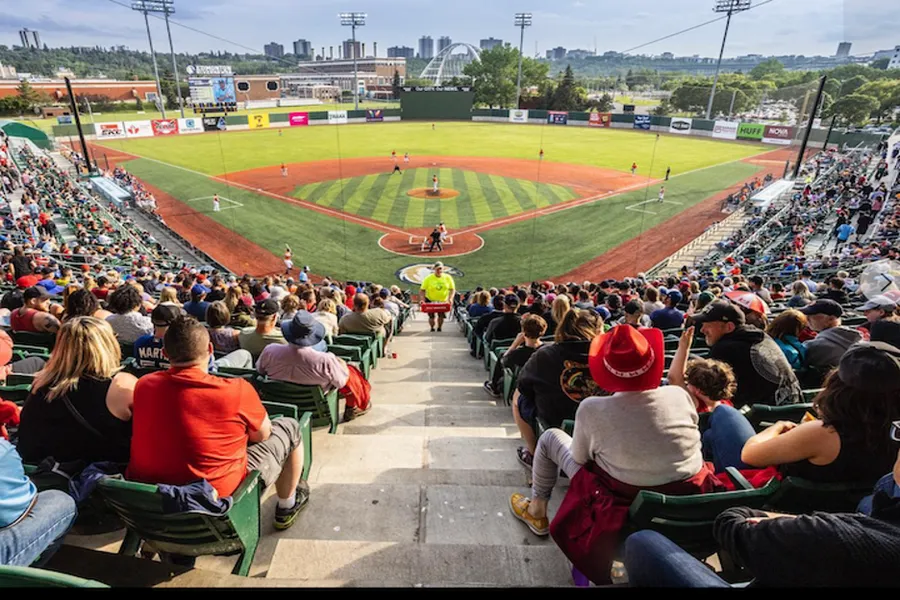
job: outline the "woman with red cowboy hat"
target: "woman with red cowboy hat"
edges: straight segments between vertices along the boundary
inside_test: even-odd
[[[597,384],[612,395],[584,399],[578,408],[572,439],[559,429],[550,429],[540,437],[534,457],[532,499],[516,493],[510,499],[510,510],[537,535],[551,534],[576,569],[598,584],[608,583],[612,558],[632,500],[642,488],[672,494],[692,494],[715,490],[718,482],[703,461],[697,414],[691,397],[684,389],[674,386],[659,387],[665,363],[662,330],[619,326],[593,339],[589,355],[590,372]],[[571,479],[569,490],[552,523],[548,521],[547,506],[560,469]]]

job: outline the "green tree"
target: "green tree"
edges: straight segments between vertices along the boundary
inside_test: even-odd
[[[830,108],[830,113],[825,116],[835,116],[845,123],[859,125],[866,123],[870,118],[873,112],[876,112],[880,108],[880,103],[876,98],[862,94],[856,93],[852,93],[844,96],[833,103]]]
[[[552,104],[552,110],[569,111],[580,110],[585,104],[583,89],[576,87],[574,73],[570,65],[568,65],[558,86],[556,86]]]
[[[31,86],[31,85],[27,80],[23,80],[17,88],[17,94],[20,100],[20,104],[23,112],[29,110],[40,103],[41,99],[41,94]]]
[[[651,110],[651,114],[657,116],[667,116],[674,112],[673,108],[670,102],[664,99],[660,104],[655,107]]]
[[[785,69],[784,64],[776,59],[772,58],[761,63],[755,67],[750,72],[750,76],[754,79],[758,80],[771,78],[784,72]]]
[[[887,70],[888,66],[890,62],[890,58],[883,58],[872,62],[869,66],[874,69],[883,70]]]
[[[401,80],[399,72],[396,68],[392,82],[392,91],[394,99],[399,99],[401,90]]]
[[[842,82],[840,89],[842,95],[847,95],[855,93],[858,90],[865,84],[869,83],[869,79],[868,79],[862,75],[856,75]]]
[[[475,103],[488,106],[492,108],[496,106],[502,108],[513,106],[516,102],[516,84],[519,50],[506,45],[501,45],[481,52],[479,59],[468,64],[464,67],[463,74],[474,79],[475,91]]]
[[[611,112],[614,107],[614,99],[608,92],[596,99],[590,100],[587,105],[586,108],[590,110],[595,110],[598,112]]]
[[[857,93],[872,97],[879,101],[879,107],[873,114],[880,121],[885,118],[889,118],[900,105],[900,80],[895,80],[884,79],[870,82],[869,82],[859,88]]]

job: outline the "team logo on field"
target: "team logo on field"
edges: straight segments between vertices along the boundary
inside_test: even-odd
[[[398,279],[402,282],[415,285],[421,284],[428,275],[432,274],[433,263],[416,263],[404,267],[398,270],[395,274]],[[464,273],[460,270],[450,265],[444,265],[444,272],[454,277],[464,277]]]

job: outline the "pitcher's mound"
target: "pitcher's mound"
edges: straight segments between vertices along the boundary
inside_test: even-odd
[[[429,199],[433,199],[437,200],[453,198],[459,196],[460,192],[452,189],[440,188],[436,195],[431,188],[416,188],[418,189],[413,189],[407,192],[408,196],[416,198]]]

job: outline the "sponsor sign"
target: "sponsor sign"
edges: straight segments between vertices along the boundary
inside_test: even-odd
[[[634,129],[651,130],[651,115],[635,115],[634,118],[633,127]]]
[[[182,118],[178,119],[179,131],[180,134],[186,134],[201,133],[205,131],[202,119],[198,117],[199,118]]]
[[[432,269],[433,263],[418,263],[409,265],[398,270],[395,274],[400,281],[407,284],[418,285],[422,283],[426,277],[432,273]],[[444,272],[454,277],[463,277],[464,273],[460,270],[445,263]]]
[[[73,117],[70,115],[62,115],[57,117],[58,124],[62,125],[65,124],[72,124],[73,122]]]
[[[248,120],[248,124],[250,129],[260,129],[269,127],[269,117],[268,113],[262,113],[258,114],[254,114],[249,116]]]
[[[547,120],[548,124],[566,125],[568,121],[568,112],[562,111],[548,111]]]
[[[672,133],[684,135],[689,135],[692,128],[692,118],[675,117],[671,119],[669,132]]]
[[[114,123],[97,123],[95,126],[96,136],[101,139],[119,139],[127,137],[124,124],[120,122]]]
[[[222,116],[218,117],[203,117],[202,121],[203,131],[225,131],[227,128],[225,117]]]
[[[589,119],[589,125],[593,127],[607,127],[607,128],[611,126],[611,113],[603,113],[591,112]]]
[[[384,121],[384,116],[383,109],[368,109],[366,115],[366,122],[380,122]]]
[[[761,124],[751,123],[747,123],[741,122],[738,127],[737,134],[737,139],[761,140],[765,130],[765,126]]]
[[[154,136],[162,136],[177,135],[179,132],[178,119],[159,119],[151,121]]]
[[[721,121],[716,121],[713,129],[712,136],[713,138],[733,140],[737,138],[739,123],[735,122]]]
[[[509,111],[509,121],[513,123],[527,123],[528,119],[529,111],[525,110],[514,109]]]
[[[468,92],[472,91],[472,86],[405,86],[401,90],[408,93],[411,92]]]
[[[328,120],[329,124],[344,124],[348,123],[348,113],[344,109],[339,111],[328,111]]]
[[[186,65],[186,71],[188,75],[226,75],[228,76],[233,75],[232,67],[228,65],[212,66],[214,65]]]
[[[793,128],[789,126],[774,125],[766,125],[761,142],[769,144],[789,145],[793,138]]]
[[[635,111],[636,105],[632,104],[623,104],[623,113],[628,114],[633,114]]]
[[[309,112],[293,112],[289,114],[289,123],[291,127],[300,126],[309,126]]]
[[[154,130],[151,121],[147,120],[140,121],[135,121],[125,122],[124,125],[127,138],[150,137],[154,135]]]

